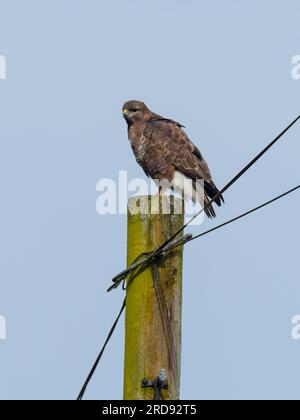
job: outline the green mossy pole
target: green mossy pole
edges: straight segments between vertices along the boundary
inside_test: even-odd
[[[162,368],[166,370],[168,385],[168,389],[162,389],[161,399],[168,400],[174,400],[179,399],[180,385],[181,339],[182,289],[182,263],[183,251],[181,246],[171,252],[156,265],[157,269],[148,269],[134,279],[127,290],[125,330],[125,353],[124,400],[152,400],[154,396],[154,390],[150,388],[143,388],[141,382],[146,377],[150,380],[154,380],[159,374]],[[151,251],[160,245],[182,227],[184,222],[182,199],[160,195],[135,197],[129,200],[128,209],[127,265],[130,265],[141,253]],[[166,214],[169,206],[170,214]]]

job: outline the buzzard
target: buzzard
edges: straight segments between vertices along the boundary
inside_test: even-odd
[[[173,189],[179,193],[183,192],[185,178],[192,180],[192,192],[184,191],[193,201],[197,201],[203,204],[203,196],[204,194],[204,205],[209,204],[209,199],[214,197],[219,192],[212,179],[211,174],[207,164],[198,148],[192,142],[183,130],[183,126],[177,122],[168,118],[165,118],[151,111],[143,102],[132,100],[125,103],[123,107],[123,114],[128,126],[128,136],[137,161],[143,169],[146,175],[157,181],[167,180],[168,182],[172,182]],[[204,180],[204,192],[199,197],[199,191],[196,187],[198,179]],[[207,216],[211,218],[217,216],[214,209],[211,204],[206,210]],[[223,197],[219,197],[215,202],[219,206],[224,202]]]

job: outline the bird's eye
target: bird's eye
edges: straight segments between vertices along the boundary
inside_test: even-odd
[[[135,113],[136,112],[139,110],[136,108],[132,108],[130,111]]]

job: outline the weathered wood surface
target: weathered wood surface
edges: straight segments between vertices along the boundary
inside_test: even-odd
[[[162,399],[169,400],[179,399],[180,381],[181,337],[182,283],[182,247],[177,247],[159,263],[158,270],[148,269],[136,277],[127,290],[125,348],[124,400],[153,400],[154,389],[141,387],[141,380],[146,377],[152,380],[156,378],[162,368],[167,370],[168,390],[162,390]],[[160,245],[168,238],[183,226],[184,218],[182,208],[182,200],[172,197],[170,209],[170,214],[164,214],[169,203],[170,197],[161,196],[148,196],[136,197],[129,200],[128,223],[127,262],[129,266],[141,253],[151,251]],[[147,205],[152,208],[151,214],[143,214]]]

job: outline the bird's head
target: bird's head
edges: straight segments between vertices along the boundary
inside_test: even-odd
[[[123,106],[122,110],[123,112],[123,116],[128,124],[129,125],[130,125],[136,122],[144,120],[147,115],[150,112],[146,105],[143,102],[135,100],[131,100],[126,102]]]

